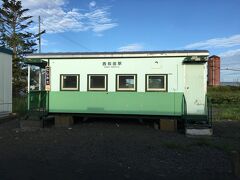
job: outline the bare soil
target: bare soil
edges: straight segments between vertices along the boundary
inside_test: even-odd
[[[231,157],[229,152],[232,150],[240,150],[240,122],[230,121],[220,121],[214,123],[214,136],[206,138],[192,138],[180,133],[172,133],[162,132],[153,128],[152,122],[145,121],[141,123],[133,119],[91,119],[85,122],[81,122],[69,128],[53,128],[55,127],[40,129],[20,129],[17,119],[0,124],[0,180],[31,179],[31,180],[54,179],[62,180],[81,179],[236,179],[233,175],[231,163]]]

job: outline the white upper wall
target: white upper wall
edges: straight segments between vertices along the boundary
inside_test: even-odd
[[[182,63],[184,57],[154,57],[152,58],[111,58],[89,59],[50,59],[51,77],[51,91],[60,91],[60,74],[80,74],[80,91],[87,91],[87,74],[108,74],[108,92],[115,92],[116,88],[116,74],[137,74],[137,92],[145,92],[145,74],[168,74],[168,92],[184,92],[184,71]],[[116,63],[117,65],[108,66],[109,61],[111,64]],[[104,65],[105,62],[108,65]],[[118,65],[119,62],[122,65]]]

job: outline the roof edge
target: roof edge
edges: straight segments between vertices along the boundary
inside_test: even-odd
[[[13,54],[13,51],[9,49],[2,47],[0,47],[0,52],[3,53],[11,55]]]
[[[186,56],[209,56],[209,51],[207,50],[175,50],[173,51],[140,51],[120,52],[68,52],[48,53],[42,53],[30,54],[25,57],[28,58],[76,58],[95,58],[93,57],[105,58],[110,57],[108,58],[115,57],[166,57],[181,56],[185,57]]]

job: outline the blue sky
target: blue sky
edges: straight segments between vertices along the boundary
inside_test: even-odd
[[[76,0],[22,0],[24,7],[31,9],[31,15],[33,15],[35,20],[39,14],[42,18],[42,28],[46,29],[47,33],[43,35],[43,41],[42,52],[58,52],[81,51],[112,51],[157,50],[196,49],[205,49],[210,51],[211,55],[215,54],[221,56],[222,60],[222,68],[236,68],[240,69],[240,0],[234,0],[155,0]],[[222,70],[221,81],[240,81],[240,71],[232,71]],[[33,26],[32,29],[37,31],[37,26]]]

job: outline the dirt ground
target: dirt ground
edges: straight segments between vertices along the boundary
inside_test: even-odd
[[[33,180],[52,179],[62,180],[81,179],[235,179],[232,172],[231,159],[230,150],[240,150],[240,123],[233,121],[223,121],[214,123],[214,136],[206,138],[187,137],[183,134],[179,133],[170,133],[162,132],[153,128],[153,124],[145,121],[141,123],[133,119],[91,119],[85,122],[81,122],[69,128],[53,128],[55,127],[40,129],[19,129],[18,121],[14,120],[0,124],[0,180],[30,179]]]

